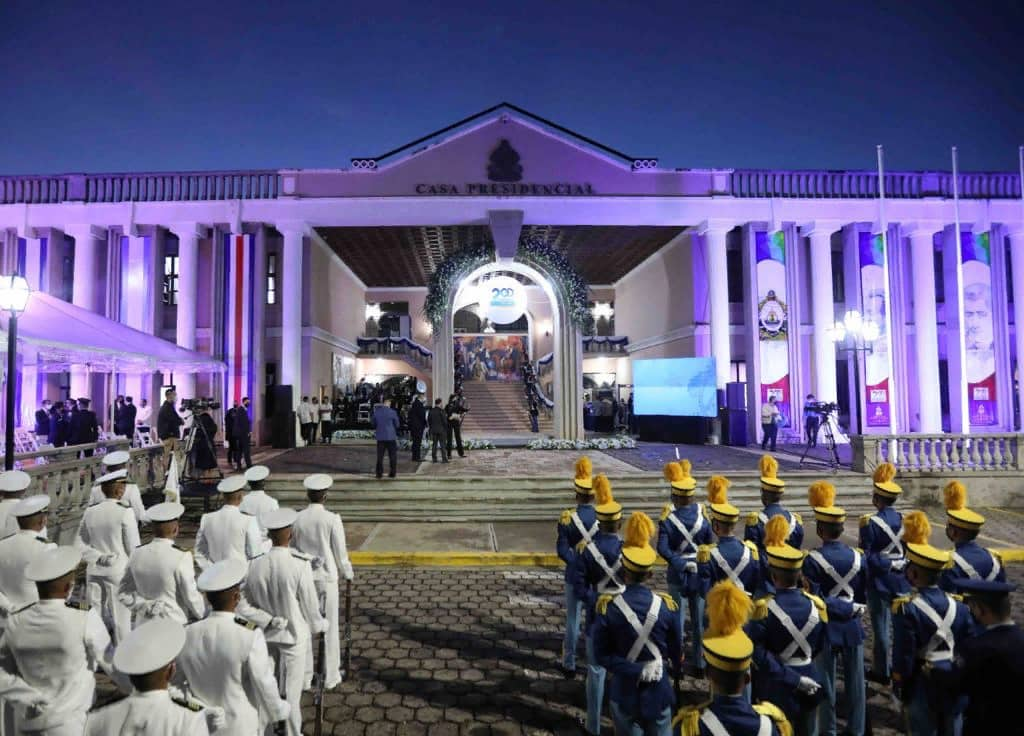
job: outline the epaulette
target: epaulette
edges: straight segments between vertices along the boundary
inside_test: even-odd
[[[600,615],[605,615],[609,604],[614,599],[614,595],[610,594],[603,594],[598,597],[595,607],[595,609]]]
[[[710,561],[713,545],[698,545],[696,561],[699,563],[706,563]]]
[[[963,594],[957,593],[949,593],[948,595],[953,599],[958,602],[964,602],[965,598]]]
[[[9,615],[14,615],[19,614],[24,611],[30,608],[36,604],[36,602],[32,602],[16,610],[9,612]]]
[[[827,623],[828,621],[826,604],[823,599],[806,591],[803,591],[804,595],[809,599],[818,610],[821,621]]]
[[[802,516],[798,513],[794,512],[790,512],[796,521],[796,524],[802,526]]]
[[[746,522],[746,526],[756,526],[760,523],[759,512],[751,512],[747,515]]]
[[[672,733],[678,733],[682,736],[699,736],[699,724],[702,711],[707,707],[707,703],[699,706],[687,706],[680,709],[676,714],[672,723]]]
[[[860,516],[860,527],[867,526],[870,522],[872,514],[871,513],[867,513]]]
[[[997,549],[986,548],[986,551],[996,560],[1002,565],[1004,562],[1001,554]]]
[[[758,561],[759,559],[759,553],[757,545],[753,541],[749,540],[744,540],[743,544],[747,546],[751,551],[753,560]]]
[[[565,509],[561,514],[559,521],[560,525],[568,525],[571,521],[572,509]]]
[[[766,618],[768,615],[768,604],[773,598],[773,596],[770,595],[754,600],[754,608],[751,617],[752,620],[758,620]]]
[[[902,613],[903,607],[913,599],[913,594],[896,597],[892,602],[891,607],[891,613]]]
[[[587,543],[585,540],[581,540],[576,546],[576,552],[582,554],[585,549],[586,549]]]
[[[103,702],[102,704],[96,703],[88,710],[88,713],[98,713],[115,704],[129,697],[127,694],[119,693],[111,699]]]
[[[77,610],[85,611],[89,611],[91,607],[88,603],[83,601],[78,601],[70,600],[65,602],[66,607]]]
[[[661,597],[669,611],[674,612],[678,610],[678,606],[675,601],[670,594],[666,593],[660,593],[660,592],[656,594]]]
[[[313,559],[313,556],[299,551],[291,548],[291,555],[296,558],[304,561],[309,562]]]
[[[175,544],[171,546],[176,550],[184,552],[188,552],[189,550],[188,549]]]
[[[47,539],[41,536],[35,536],[37,537],[33,537],[38,541],[44,543],[48,543]]]
[[[257,624],[244,618],[236,616],[233,621],[249,630],[253,630],[257,628]]]
[[[760,715],[768,716],[772,720],[779,732],[780,736],[792,736],[792,727],[782,710],[773,704],[765,701],[753,705],[753,709]]]
[[[171,697],[172,700],[175,704],[188,709],[194,712],[200,712],[204,707],[198,702],[194,700],[187,700],[183,698],[175,697]]]
[[[672,512],[673,508],[672,504],[665,504],[662,510],[660,517],[660,521],[665,521]]]

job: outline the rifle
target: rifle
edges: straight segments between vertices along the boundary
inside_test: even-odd
[[[314,699],[314,736],[322,736],[323,732],[324,698],[324,694],[326,675],[326,653],[325,649],[326,633],[317,634],[316,666],[313,701]]]
[[[347,579],[346,583],[344,636],[345,644],[342,666],[342,681],[346,680],[350,676],[351,670],[351,646],[352,642],[351,625],[351,613],[352,581]]]

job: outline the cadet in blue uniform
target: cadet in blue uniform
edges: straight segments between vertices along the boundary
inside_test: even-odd
[[[926,663],[934,670],[946,671],[951,669],[959,646],[970,636],[972,623],[966,606],[951,595],[938,588],[937,583],[941,572],[950,562],[950,554],[925,543],[908,542],[906,576],[914,590],[912,594],[897,598],[893,603],[894,640],[892,677],[894,694],[905,704],[908,732],[914,736],[953,736],[960,733],[960,724],[965,703],[963,698],[952,697],[933,680],[923,676],[923,668]],[[914,512],[905,519],[909,531],[912,517],[923,512]],[[927,530],[928,521],[925,517],[922,523]]]
[[[680,710],[674,721],[675,732],[683,736],[790,736],[790,726],[781,709],[765,701],[752,706],[744,694],[750,683],[750,669],[755,646],[741,627],[749,620],[752,605],[748,596],[728,580],[716,584],[708,594],[707,603],[709,625],[703,641],[703,655],[706,662],[712,700],[697,707],[686,707]]]
[[[946,537],[954,543],[955,549],[952,554],[952,566],[943,571],[938,586],[948,592],[956,592],[958,581],[965,579],[1005,582],[1006,576],[998,554],[982,548],[975,540],[986,520],[983,516],[966,507],[967,491],[963,484],[956,480],[948,482],[944,490],[944,498],[947,514]]]
[[[643,583],[649,578],[657,555],[649,543],[656,528],[650,518],[642,512],[634,512],[626,524],[621,555],[622,572],[627,587],[621,594],[606,594],[598,598],[593,636],[596,658],[611,674],[610,702],[616,734],[642,733],[646,736],[670,736],[674,697],[671,675],[678,671],[682,655],[677,606],[669,594],[655,594]]]
[[[692,477],[690,461],[668,462],[664,467],[665,478],[670,482],[672,502],[663,508],[658,529],[657,551],[668,564],[667,579],[669,593],[679,610],[679,639],[683,641],[687,609],[689,609],[692,632],[692,663],[697,676],[703,676],[703,661],[701,653],[701,640],[703,636],[704,598],[696,562],[698,546],[712,543],[711,523],[705,516],[703,504],[695,503],[696,480]]]
[[[728,579],[749,596],[753,595],[761,583],[761,564],[757,547],[753,542],[746,541],[742,542],[734,536],[734,530],[740,514],[739,510],[727,502],[726,492],[730,482],[722,476],[712,476],[708,482],[709,513],[713,532],[717,538],[717,543],[698,546],[697,562],[702,594],[706,594],[709,589],[719,581]]]
[[[590,542],[581,542],[577,548],[577,560],[575,566],[575,596],[583,601],[587,612],[586,649],[588,664],[586,686],[587,713],[585,723],[585,730],[591,734],[600,734],[601,717],[604,690],[605,670],[597,661],[593,645],[593,628],[596,602],[599,595],[609,594],[616,595],[625,591],[620,558],[622,541],[618,534],[621,524],[622,506],[614,500],[610,483],[604,474],[599,474],[593,481],[596,515],[599,525],[598,531]]]
[[[565,584],[566,622],[560,666],[565,678],[574,678],[576,669],[576,652],[579,635],[579,622],[583,601],[576,596],[574,584],[574,568],[576,560],[576,548],[582,542],[590,542],[597,532],[597,520],[593,505],[594,498],[591,461],[585,456],[578,459],[575,465],[574,487],[577,507],[563,510],[557,529],[557,554],[565,564],[564,580]]]
[[[928,663],[923,668],[928,677],[952,695],[962,695],[967,697],[962,736],[986,736],[1020,731],[1020,684],[1024,679],[1024,633],[1012,620],[1009,594],[1018,586],[1004,582],[962,578],[957,581],[958,588],[966,595],[966,603],[980,633],[958,645],[952,668],[935,670]]]
[[[844,732],[850,736],[862,736],[865,728],[866,703],[863,642],[865,638],[860,618],[866,607],[866,569],[863,556],[859,551],[839,541],[844,529],[846,511],[834,505],[835,491],[831,484],[820,482],[812,485],[811,492],[817,534],[823,543],[818,549],[809,552],[803,563],[803,574],[814,594],[824,599],[828,616],[826,630],[828,641],[818,658],[818,666],[824,680],[825,701],[819,711],[819,729],[826,736],[836,736],[836,657],[842,659],[846,698],[848,705],[847,726]]]
[[[888,684],[891,672],[891,601],[910,590],[902,571],[906,564],[902,543],[902,515],[892,507],[902,493],[901,487],[893,481],[895,467],[889,463],[882,463],[874,470],[872,503],[877,510],[875,514],[865,514],[860,519],[859,542],[867,563],[868,573],[867,600],[872,629],[874,634],[872,671],[868,673],[867,678],[883,684]]]
[[[817,735],[818,708],[824,694],[822,690],[823,680],[814,660],[828,643],[825,629],[828,619],[824,601],[797,587],[800,582],[804,553],[784,543],[788,528],[783,517],[771,518],[765,528],[765,551],[775,593],[755,601],[754,615],[746,630],[754,644],[754,669],[753,690],[755,700],[766,700],[779,706],[793,725],[795,733],[801,736]]]
[[[765,454],[759,461],[761,491],[762,511],[750,513],[747,518],[744,539],[755,543],[763,553],[764,526],[770,518],[780,515],[786,519],[789,530],[785,541],[791,546],[798,549],[802,547],[804,533],[801,516],[784,508],[781,502],[785,487],[785,482],[777,477],[778,463],[772,456]]]

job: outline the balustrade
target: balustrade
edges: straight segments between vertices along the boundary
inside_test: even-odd
[[[432,352],[406,337],[358,337],[357,342],[361,355],[394,356],[399,356],[407,358],[409,362],[428,371],[432,368]]]
[[[869,435],[852,437],[854,456],[853,470],[870,473],[880,462],[891,462],[902,473],[922,472],[927,473],[955,472],[960,473],[1001,471],[1018,473],[1024,465],[1020,435],[1015,433],[981,433],[977,434],[935,434]]]

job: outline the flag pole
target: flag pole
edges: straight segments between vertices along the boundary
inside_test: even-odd
[[[879,211],[880,234],[882,239],[883,255],[882,263],[883,271],[883,289],[885,302],[884,315],[884,325],[878,326],[884,329],[886,343],[886,351],[888,382],[888,395],[889,433],[893,435],[897,434],[895,387],[895,381],[892,352],[893,346],[891,310],[892,312],[889,266],[888,233],[888,224],[885,207],[886,203],[886,194],[884,180],[884,150],[882,145],[876,145],[878,173]],[[896,447],[895,442],[890,448],[889,456],[893,458]]]
[[[1019,158],[1020,189],[1021,195],[1021,217],[1022,225],[1024,225],[1024,145],[1020,145],[1018,150]]]
[[[959,327],[957,332],[959,360],[959,383],[960,423],[959,432],[966,435],[970,433],[969,404],[967,393],[966,368],[966,340],[964,320],[963,269],[963,260],[960,213],[959,208],[959,183],[958,154],[957,147],[953,146],[951,150],[952,160],[952,180],[954,204],[955,248],[957,319]]]

